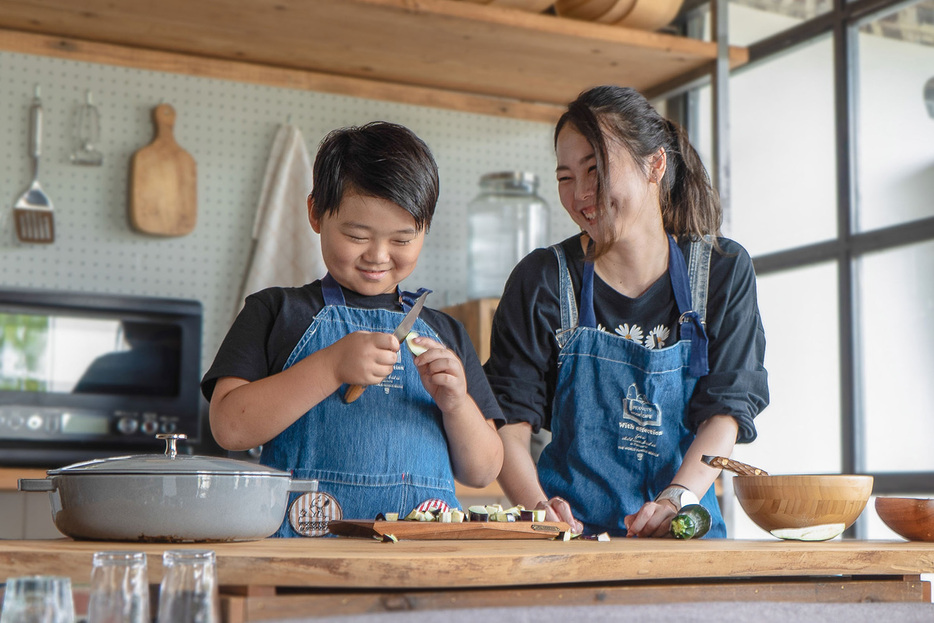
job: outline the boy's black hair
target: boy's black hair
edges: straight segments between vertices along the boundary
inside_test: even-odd
[[[437,165],[427,145],[406,127],[388,122],[377,121],[360,126],[347,127],[332,131],[321,142],[313,167],[313,188],[311,193],[314,215],[318,218],[338,212],[344,194],[349,192],[388,200],[404,209],[413,216],[418,229],[429,230],[439,193],[439,183]]]

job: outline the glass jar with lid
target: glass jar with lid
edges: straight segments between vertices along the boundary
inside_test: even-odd
[[[537,195],[538,176],[528,172],[507,171],[484,174],[480,180],[480,192],[468,205],[468,299],[500,297],[507,278],[516,264],[532,250],[547,245],[549,241],[549,212],[547,202]]]

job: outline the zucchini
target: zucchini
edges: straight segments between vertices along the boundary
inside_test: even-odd
[[[709,513],[701,504],[692,504],[682,507],[678,514],[671,520],[669,533],[675,538],[682,539],[701,538],[710,530],[711,518]]]

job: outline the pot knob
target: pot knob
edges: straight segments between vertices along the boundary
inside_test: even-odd
[[[176,445],[178,439],[187,439],[187,435],[182,433],[178,433],[174,434],[157,434],[155,438],[165,440],[166,446],[165,454],[168,458],[173,459],[177,456],[178,453]]]

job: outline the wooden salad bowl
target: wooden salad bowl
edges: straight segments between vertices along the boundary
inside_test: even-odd
[[[923,541],[934,542],[934,499],[923,499],[899,497],[878,497],[875,501],[875,509],[880,518],[892,530],[904,538],[911,541]]]
[[[768,475],[736,476],[733,480],[734,491],[744,511],[760,528],[769,532],[773,530],[805,528],[829,524],[844,524],[846,528],[850,527],[864,510],[872,491],[873,480],[872,476],[838,474],[834,475]]]

